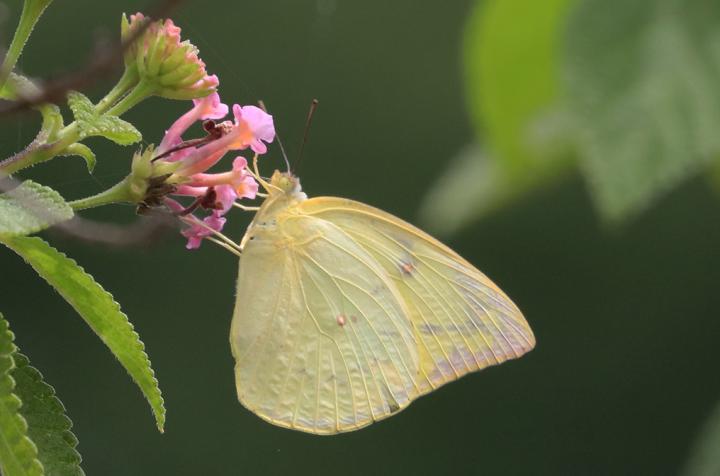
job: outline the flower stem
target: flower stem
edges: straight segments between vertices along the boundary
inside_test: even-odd
[[[137,80],[136,75],[129,74],[127,68],[118,82],[111,91],[108,92],[104,98],[99,101],[95,107],[95,111],[99,114],[103,114],[109,110],[113,106],[118,103],[121,98],[126,95],[135,84]]]
[[[145,99],[152,95],[152,87],[150,87],[143,81],[141,81],[127,94],[106,111],[106,114],[119,116],[127,111]]]
[[[56,156],[72,144],[78,141],[80,134],[77,124],[73,122],[58,132],[58,140],[49,144],[42,144],[33,148],[33,143],[23,152],[0,162],[0,177],[11,175],[23,169],[51,159]]]
[[[11,44],[0,68],[0,90],[4,86],[10,74],[13,70],[32,31],[35,24],[45,9],[53,0],[25,0],[20,19]]]
[[[104,191],[92,196],[68,202],[69,205],[75,210],[80,210],[93,208],[114,203],[118,203],[125,202],[134,203],[134,195],[131,191],[130,182],[127,178],[110,188]]]

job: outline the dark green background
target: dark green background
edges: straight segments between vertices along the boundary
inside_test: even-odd
[[[682,467],[697,431],[720,397],[717,375],[720,295],[720,209],[716,196],[700,177],[671,194],[638,220],[616,231],[601,227],[580,178],[573,177],[554,189],[534,194],[447,240],[448,244],[477,265],[513,297],[535,330],[539,346],[526,357],[463,379],[419,400],[399,415],[360,431],[333,437],[316,437],[273,427],[248,412],[237,402],[228,338],[238,261],[226,252],[209,245],[194,253],[184,251],[182,238],[172,233],[141,248],[115,249],[79,242],[49,232],[46,237],[83,266],[120,301],[146,344],[168,405],[166,434],[158,434],[144,398],[115,360],[75,313],[15,256],[0,249],[0,307],[17,335],[17,343],[56,388],[74,422],[88,475],[217,474],[498,474],[674,474]],[[270,108],[291,156],[295,156],[308,104],[315,96],[321,100],[300,174],[309,195],[339,195],[361,200],[413,221],[423,194],[448,162],[474,136],[464,102],[459,49],[463,25],[473,2],[287,0],[259,2],[185,2],[172,16],[201,51],[210,71],[219,74],[224,102],[251,103],[262,97]],[[19,66],[27,75],[44,77],[80,67],[91,57],[94,43],[116,37],[120,14],[146,8],[149,2],[55,1],[38,26]],[[88,177],[80,158],[61,158],[28,174],[75,199],[112,184],[126,173],[133,148],[121,149],[98,140],[91,142],[101,161],[93,179]],[[150,142],[158,142],[164,130],[188,104],[153,99],[127,114]],[[5,156],[31,140],[36,122],[31,115],[0,122],[0,149]],[[117,207],[85,215],[97,219],[126,222],[135,219],[131,207]],[[2,37],[6,42],[20,2],[11,0],[5,10]],[[231,217],[227,234],[238,239],[249,218],[238,212]],[[109,77],[85,92],[97,100],[113,81]],[[266,170],[281,164],[276,148],[263,162]]]

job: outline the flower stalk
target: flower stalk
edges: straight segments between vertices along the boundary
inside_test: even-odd
[[[127,177],[111,188],[92,196],[77,200],[68,202],[68,203],[75,211],[86,209],[117,203],[136,203],[138,199],[137,194],[133,193],[130,177]]]

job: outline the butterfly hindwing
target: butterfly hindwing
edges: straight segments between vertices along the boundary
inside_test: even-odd
[[[278,425],[309,432],[326,434],[352,430],[386,417],[407,406],[420,392],[416,379],[420,365],[413,328],[403,298],[381,267],[371,255],[344,233],[325,221],[311,217],[278,217],[276,229],[257,237],[247,245],[241,258],[237,300],[230,337],[232,350],[236,360],[236,380],[239,399],[247,407],[262,417]]]
[[[416,380],[423,394],[467,373],[520,356],[534,347],[535,341],[532,331],[519,310],[507,296],[481,272],[446,246],[415,227],[387,213],[362,203],[340,198],[318,197],[302,202],[298,207],[300,213],[327,221],[345,233],[349,239],[366,251],[384,271],[398,289],[409,312],[421,361],[420,372]]]

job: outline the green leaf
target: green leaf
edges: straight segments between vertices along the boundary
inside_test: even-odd
[[[78,125],[81,139],[90,136],[102,136],[120,145],[129,145],[138,142],[142,139],[141,133],[130,123],[110,114],[97,114],[94,106],[88,98],[79,92],[71,91],[68,95],[68,103],[73,113]]]
[[[467,101],[481,147],[473,145],[461,152],[439,179],[425,198],[421,207],[421,221],[437,234],[450,234],[497,208],[508,204],[537,187],[562,177],[563,173],[572,169],[574,156],[569,151],[571,128],[567,113],[560,103],[558,64],[560,60],[557,53],[572,0],[549,0],[541,2],[529,2],[525,0],[488,0],[478,2],[465,27],[463,53]]]
[[[0,236],[0,241],[17,253],[71,305],[108,347],[140,388],[150,405],[155,417],[158,428],[162,433],[165,420],[165,409],[163,399],[150,362],[138,335],[129,321],[111,295],[100,286],[95,280],[73,261],[38,237],[22,237]]]
[[[76,155],[81,157],[85,160],[87,168],[89,173],[93,172],[96,165],[97,161],[96,157],[94,153],[89,147],[84,144],[78,142],[70,145],[63,151],[61,155],[65,156]]]
[[[11,373],[15,366],[14,356],[17,349],[13,342],[14,337],[5,318],[0,313],[0,472],[6,476],[31,476],[44,474],[43,467],[37,457],[38,449],[28,436],[28,425],[19,411],[23,402],[15,393],[16,385]]]
[[[681,473],[685,476],[717,476],[720,472],[720,452],[718,451],[720,447],[720,405],[718,405],[711,416],[707,419],[697,440],[691,450],[690,457],[684,471]]]
[[[701,0],[644,0],[632,2],[621,0],[584,0],[572,17],[567,32],[564,74],[573,121],[578,127],[578,144],[581,151],[583,172],[590,186],[595,203],[605,219],[616,223],[636,215],[668,191],[704,167],[720,150],[720,3]]]
[[[48,475],[65,476],[79,476],[85,474],[80,466],[81,458],[76,448],[78,442],[76,436],[71,432],[72,422],[66,415],[64,406],[57,397],[53,388],[45,382],[39,371],[29,364],[29,359],[24,355],[16,351],[14,358],[16,367],[11,373],[16,382],[16,393],[23,403],[20,412],[28,423],[28,434],[37,447],[38,451],[38,457]]]
[[[560,112],[558,105],[560,78],[558,72],[560,59],[558,53],[564,25],[574,0],[547,0],[540,2],[529,2],[525,0],[489,0],[478,3],[465,28],[463,49],[466,91],[471,114],[479,136],[484,138],[484,144],[492,153],[492,159],[500,162],[503,167],[525,172],[529,163],[557,153],[552,147],[539,147],[554,142],[548,139],[548,132],[558,135],[567,134],[562,128],[548,131],[544,124],[552,117],[555,125],[561,124],[555,119]]]
[[[0,195],[0,234],[23,235],[34,233],[49,227],[60,222],[68,220],[73,217],[73,210],[55,190],[28,180],[12,190]]]

